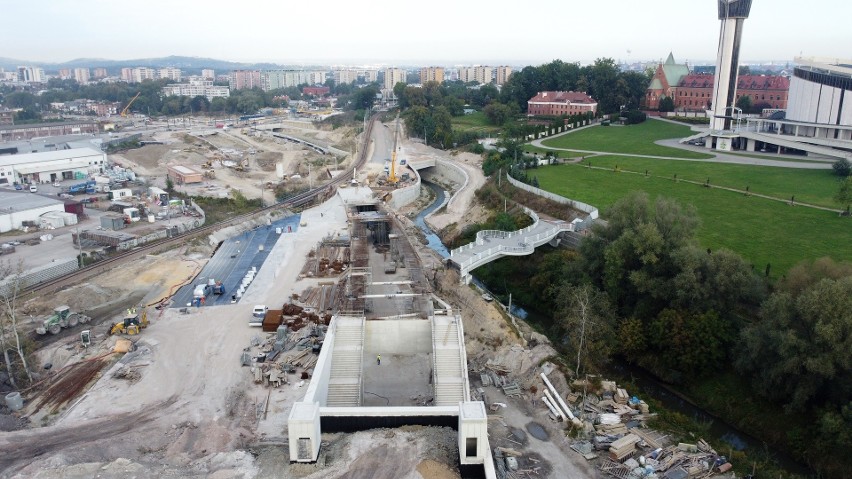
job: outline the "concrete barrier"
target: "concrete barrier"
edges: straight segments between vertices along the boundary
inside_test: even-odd
[[[507,178],[512,185],[519,188],[545,198],[549,199],[558,203],[567,205],[572,208],[583,212],[589,214],[590,218],[594,220],[599,217],[599,212],[596,207],[549,192],[543,190],[539,188],[526,184],[507,175]]]

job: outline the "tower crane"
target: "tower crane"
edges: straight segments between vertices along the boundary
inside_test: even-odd
[[[395,170],[397,154],[398,143],[399,129],[399,113],[396,118],[394,132],[394,140],[390,168],[389,167],[388,183],[395,185],[398,181]]]
[[[141,92],[140,90],[132,99],[131,99],[125,107],[120,113],[121,118],[122,117],[126,117],[129,109],[133,102],[140,96]]]

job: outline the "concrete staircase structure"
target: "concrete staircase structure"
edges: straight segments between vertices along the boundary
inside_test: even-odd
[[[469,395],[468,388],[465,353],[459,316],[436,315],[432,317],[433,369],[434,406],[451,406],[467,400]]]
[[[365,319],[361,318],[336,318],[335,323],[335,334],[328,387],[327,406],[334,407],[356,407],[361,405],[362,399],[362,380]]]

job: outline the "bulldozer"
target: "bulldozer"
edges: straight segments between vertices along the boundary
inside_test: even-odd
[[[110,335],[122,334],[127,335],[134,335],[139,334],[141,330],[147,327],[149,323],[147,319],[147,311],[143,310],[140,316],[135,309],[131,309],[125,315],[123,319],[113,324],[109,332]]]
[[[49,317],[43,320],[42,325],[36,328],[36,334],[43,335],[49,333],[53,335],[58,334],[62,328],[69,328],[74,327],[80,323],[87,323],[92,319],[85,315],[77,313],[71,311],[69,306],[63,305],[55,307],[53,314]]]

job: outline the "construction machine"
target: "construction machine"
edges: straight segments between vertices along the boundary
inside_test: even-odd
[[[140,334],[141,330],[148,326],[147,311],[143,310],[140,316],[135,309],[130,309],[125,315],[123,319],[113,324],[109,333],[111,335],[119,334],[132,335]]]
[[[394,136],[393,149],[389,169],[388,178],[387,180],[390,185],[395,185],[399,181],[396,175],[396,164],[398,143],[399,129],[399,113],[396,118],[394,132]]]
[[[122,117],[126,117],[130,107],[137,98],[141,95],[141,91],[140,91],[131,99],[125,107],[120,113],[121,118]]]
[[[67,304],[54,308],[53,314],[47,318],[43,320],[42,325],[36,328],[36,334],[43,335],[49,333],[54,335],[59,333],[62,328],[69,328],[74,327],[80,323],[87,323],[92,319],[88,316],[72,312]]]

